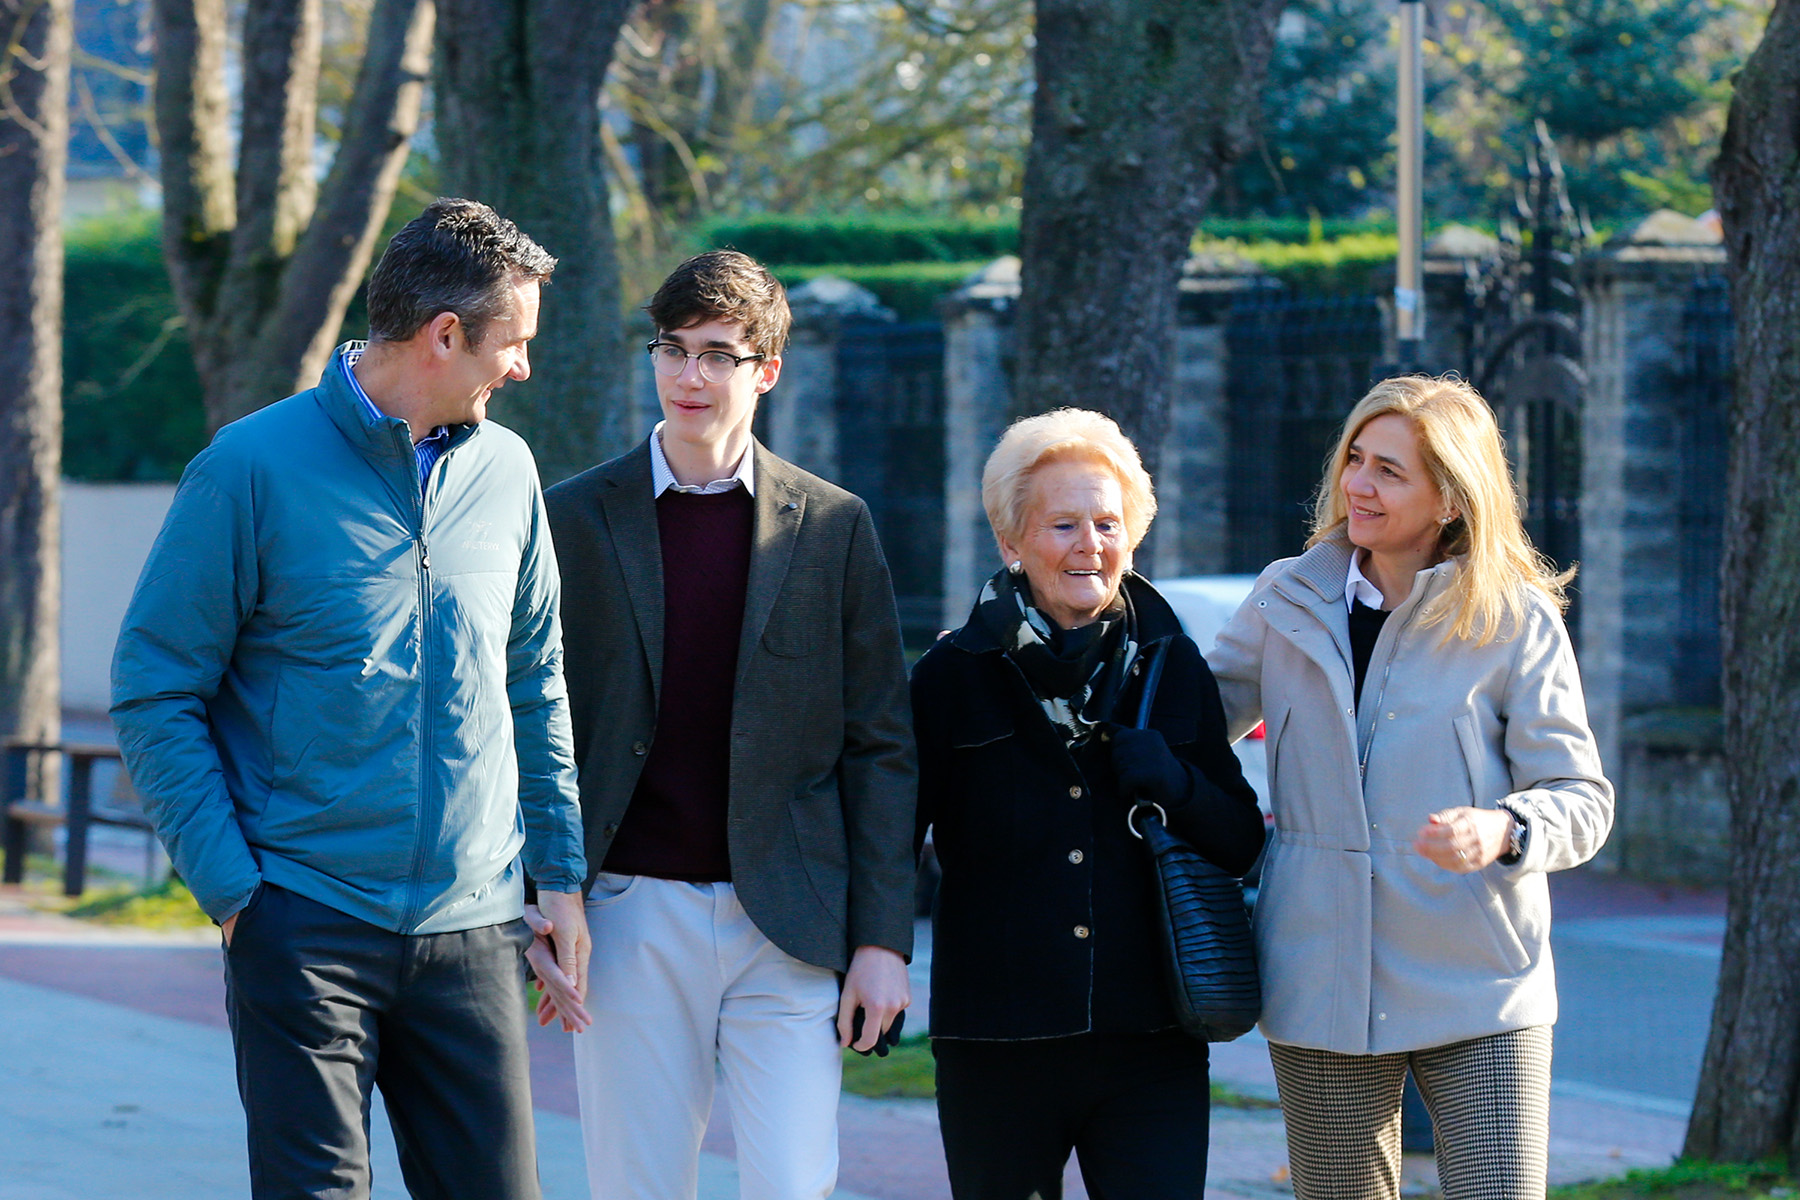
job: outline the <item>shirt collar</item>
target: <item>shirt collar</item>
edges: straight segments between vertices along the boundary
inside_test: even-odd
[[[364,390],[353,369],[362,356],[364,348],[362,344],[352,344],[339,356],[339,363],[353,393],[363,406],[372,421],[379,423],[390,418],[380,410]],[[433,440],[445,438],[451,432],[448,424],[434,427],[424,440]]]
[[[1356,601],[1361,600],[1367,607],[1379,609],[1383,607],[1385,600],[1378,588],[1369,581],[1362,571],[1360,565],[1361,552],[1353,547],[1349,559],[1345,591],[1345,602],[1347,611],[1353,611]]]
[[[740,485],[754,497],[754,455],[751,447],[747,447],[735,470],[729,475],[700,486],[680,484],[673,475],[662,446],[662,433],[665,422],[658,422],[649,440],[651,455],[653,498],[659,498],[667,489],[690,494],[709,495],[722,493]]]

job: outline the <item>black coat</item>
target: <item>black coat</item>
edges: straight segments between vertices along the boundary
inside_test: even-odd
[[[1049,721],[1022,674],[979,621],[972,621],[931,648],[912,672],[912,700],[920,763],[919,838],[929,826],[942,874],[934,920],[930,1029],[934,1037],[1016,1040],[1096,1033],[1148,1032],[1174,1025],[1157,939],[1154,881],[1146,848],[1126,827],[1129,799],[1116,794],[1109,744],[1096,735],[1072,754]],[[1149,722],[1189,768],[1189,794],[1168,813],[1171,828],[1226,870],[1247,871],[1261,846],[1264,826],[1254,796],[1228,743],[1218,689],[1204,659],[1163,598],[1145,580],[1131,574],[1125,582],[1138,618],[1140,643],[1172,642]],[[1118,700],[1120,723],[1131,723],[1140,694],[1134,678]]]

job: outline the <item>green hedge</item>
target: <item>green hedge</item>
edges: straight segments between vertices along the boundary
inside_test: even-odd
[[[768,216],[712,220],[697,230],[696,239],[704,248],[734,248],[768,264],[786,266],[861,265],[934,262],[951,263],[990,259],[1017,252],[1018,234],[1016,219],[960,220],[897,216],[845,216]]]
[[[770,264],[790,267],[831,265],[983,261],[1018,252],[1017,218],[965,219],[912,216],[848,214],[716,218],[698,227],[691,240],[701,248],[735,248]],[[1327,242],[1366,235],[1395,233],[1392,219],[1310,219],[1298,218],[1207,219],[1197,235],[1207,241],[1295,244]]]
[[[83,480],[156,480],[177,478],[184,465],[205,443],[205,419],[202,396],[185,331],[161,256],[157,213],[85,221],[71,229],[66,240],[64,339],[64,475]]]
[[[1377,292],[1381,274],[1392,270],[1398,250],[1398,238],[1390,233],[1365,232],[1314,244],[1293,244],[1274,241],[1205,243],[1208,249],[1221,250],[1243,256],[1296,292],[1319,294],[1365,294]]]
[[[868,289],[904,321],[921,321],[934,319],[936,300],[960,287],[965,279],[992,260],[953,262],[912,262],[877,264],[840,263],[805,266],[779,266],[772,269],[784,286],[792,289],[817,276],[826,275],[839,276]]]

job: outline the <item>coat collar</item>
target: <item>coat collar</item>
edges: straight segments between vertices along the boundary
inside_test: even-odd
[[[655,502],[651,495],[651,454],[647,441],[600,468],[599,500],[625,583],[629,605],[637,626],[659,704],[664,642],[663,574]]]
[[[416,483],[418,467],[410,430],[406,422],[396,417],[371,415],[344,373],[343,358],[345,351],[366,349],[366,342],[350,341],[337,347],[330,358],[313,393],[317,402],[348,441],[365,455],[384,464],[391,461],[405,464]],[[446,454],[479,433],[479,425],[451,425],[451,435]]]
[[[1137,617],[1139,645],[1145,646],[1183,631],[1180,621],[1173,608],[1149,580],[1132,570],[1125,575],[1121,586],[1129,597]],[[950,635],[948,640],[959,649],[974,653],[998,652],[1003,648],[983,622],[975,619],[974,608],[962,628]]]
[[[1355,547],[1341,535],[1315,545],[1290,562],[1287,570],[1278,574],[1271,582],[1272,587],[1290,601],[1312,609],[1329,603],[1343,609],[1350,562]],[[1408,598],[1399,608],[1404,609],[1415,606],[1446,586],[1457,567],[1458,560],[1451,558],[1418,573]]]
[[[740,685],[784,583],[805,514],[807,496],[793,467],[767,450],[760,441],[753,438],[751,448],[757,485],[754,495],[751,559],[738,661]]]

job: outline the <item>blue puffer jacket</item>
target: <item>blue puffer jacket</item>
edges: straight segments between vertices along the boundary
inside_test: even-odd
[[[231,424],[188,466],[134,594],[115,651],[112,712],[131,777],[177,868],[207,912],[219,921],[242,908],[264,879],[393,932],[434,934],[516,919],[523,903],[519,852],[539,887],[578,891],[585,873],[558,620],[559,578],[533,459],[520,437],[492,423],[458,428],[421,497],[415,454],[403,420],[372,420],[334,359],[319,385]]]

